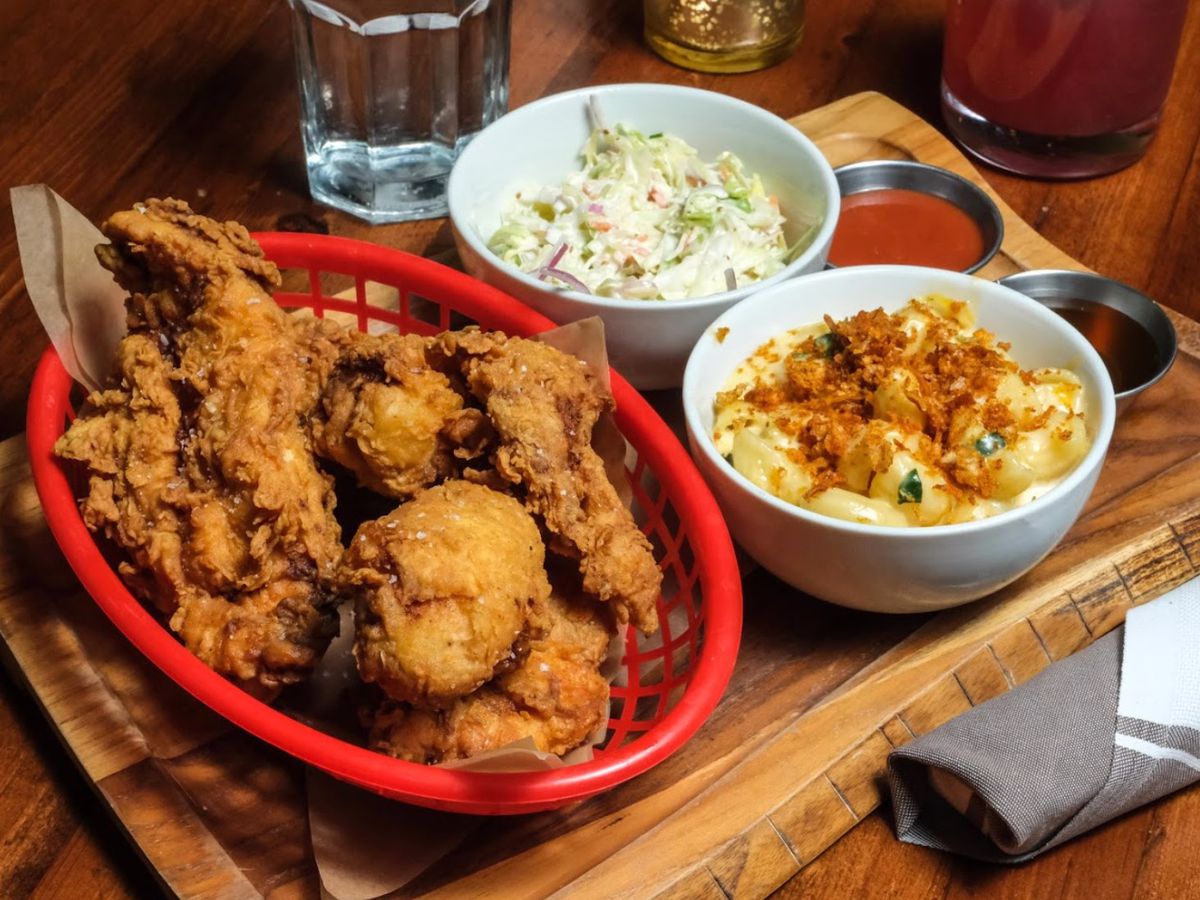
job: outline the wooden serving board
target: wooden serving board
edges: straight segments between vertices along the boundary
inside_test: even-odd
[[[1138,401],[1119,424],[1105,469],[1084,517],[1051,557],[1012,587],[971,606],[930,616],[887,617],[838,609],[806,598],[759,569],[745,576],[746,622],[741,657],[726,696],[708,723],[682,750],[647,774],[597,798],[552,813],[480,821],[468,840],[438,861],[405,891],[438,896],[537,897],[561,891],[582,897],[759,897],[776,888],[879,805],[886,753],[977,703],[1006,691],[1120,623],[1126,610],[1193,576],[1200,561],[1200,420],[1179,414],[1200,402],[1200,326],[1175,315],[1181,353],[1170,375]],[[166,888],[183,897],[314,897],[320,893],[308,838],[303,767],[233,728],[180,691],[127,644],[74,582],[44,526],[21,440],[0,443],[0,631],[11,667],[33,692],[81,768]],[[940,165],[984,183],[958,151],[930,126],[880,94],[852,96],[794,120],[836,164],[867,158],[915,158]],[[1023,223],[993,194],[1005,216],[1006,238],[1002,252],[981,274],[988,278],[1031,267],[1080,267]]]

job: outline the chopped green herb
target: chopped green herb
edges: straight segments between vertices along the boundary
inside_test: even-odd
[[[990,456],[1006,447],[1006,441],[1003,436],[996,432],[991,432],[981,437],[975,442],[975,446],[978,452],[985,457]]]
[[[657,139],[663,137],[663,132],[656,132],[648,135],[648,139]]]
[[[814,344],[818,351],[827,358],[831,358],[841,347],[841,342],[837,335],[831,332],[827,332],[814,338]]]
[[[733,457],[732,453],[722,454],[723,457],[731,466],[734,465]]]
[[[923,495],[923,487],[918,471],[914,468],[907,473],[901,480],[898,491],[898,504],[911,503],[920,503]]]

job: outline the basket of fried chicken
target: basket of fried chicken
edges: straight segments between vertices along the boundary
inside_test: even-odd
[[[245,729],[343,780],[425,806],[483,813],[526,812],[589,796],[639,774],[677,749],[704,723],[730,678],[740,630],[740,587],[732,546],[712,497],[678,440],[648,404],[592,351],[580,352],[538,313],[451,268],[369,243],[316,235],[250,234],[241,226],[196,215],[183,202],[151,200],[108,218],[95,256],[125,292],[125,333],[98,390],[80,391],[53,348],[42,359],[31,395],[28,436],[34,478],[52,532],[84,587],[137,648],[193,695]],[[331,694],[357,724],[325,727],[306,699],[326,666],[342,674]],[[369,296],[382,285],[389,302],[375,306]],[[339,279],[351,286],[340,294],[325,286]]]

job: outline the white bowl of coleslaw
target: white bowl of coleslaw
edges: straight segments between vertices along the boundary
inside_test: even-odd
[[[1053,312],[1017,292],[973,276],[934,269],[900,266],[865,266],[824,272],[762,291],[718,318],[698,343],[688,363],[683,388],[684,411],[692,454],[722,507],[734,539],[762,565],[784,581],[817,598],[857,609],[897,613],[921,612],[963,604],[995,592],[1032,568],[1054,548],[1079,516],[1099,476],[1116,418],[1112,383],[1100,356],[1076,330]],[[837,510],[820,512],[812,491],[788,503],[736,469],[715,444],[717,393],[728,390],[732,374],[765,343],[828,316],[839,322],[863,310],[899,311],[912,299],[934,295],[965,301],[979,327],[1012,346],[1006,353],[1023,370],[1066,369],[1081,392],[1077,403],[1090,445],[1071,459],[1071,464],[1033,492],[995,506],[975,520],[911,527],[868,523],[868,518]],[[912,499],[902,493],[886,502],[903,504]],[[988,455],[995,448],[978,443],[979,452]],[[904,506],[900,511],[914,516],[916,506]],[[925,500],[934,493],[926,481]]]
[[[509,113],[480,133],[460,155],[447,187],[449,212],[459,252],[467,272],[517,297],[559,323],[598,315],[605,323],[609,356],[614,367],[640,389],[679,387],[690,349],[714,318],[755,291],[824,267],[839,209],[839,192],[831,167],[814,144],[786,121],[756,106],[721,94],[671,85],[623,84],[580,89],[543,98]],[[668,249],[648,251],[660,266],[656,280],[598,268],[596,261],[627,254],[611,235],[627,237],[662,210],[679,212],[688,225],[661,242]],[[599,148],[628,156],[630,177],[622,177],[623,165],[608,167],[603,197],[572,195],[537,206],[529,199],[564,184],[584,167],[581,152],[593,134],[596,108],[614,139]],[[649,182],[644,201],[630,183],[649,176],[633,160],[655,153],[665,167],[707,165],[686,180],[692,191],[686,197]],[[773,227],[770,240],[783,248],[778,262],[763,263],[760,234]],[[541,229],[536,217],[539,208],[548,219],[574,217],[569,223],[556,220]],[[697,152],[690,162],[671,139],[675,137]],[[782,215],[782,225],[767,225],[773,211]],[[509,243],[495,240],[502,229],[509,229]],[[726,269],[732,270],[734,288],[729,290]],[[643,262],[631,247],[627,260]],[[620,290],[634,296],[603,296]],[[560,280],[551,273],[568,269]]]

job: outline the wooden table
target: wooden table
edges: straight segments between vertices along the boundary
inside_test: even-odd
[[[253,229],[312,229],[362,237],[421,253],[450,245],[445,221],[373,228],[310,202],[305,187],[286,7],[277,0],[167,4],[142,0],[87,4],[64,0],[5,0],[0,18],[0,185],[47,181],[93,220],[147,196],[178,195],[206,214],[240,220]],[[943,4],[940,0],[846,0],[811,4],[805,41],[793,58],[766,72],[717,78],[677,69],[651,55],[641,43],[639,6],[631,0],[518,0],[514,15],[512,105],[580,85],[619,81],[662,81],[715,89],[749,100],[787,117],[855,91],[878,89],[935,122]],[[1141,810],[1017,870],[985,866],[895,842],[886,818],[874,814],[779,891],[784,897],[896,896],[1188,896],[1200,892],[1193,847],[1200,838],[1200,791],[1190,791]],[[1200,15],[1192,11],[1163,125],[1145,160],[1111,177],[1074,183],[1035,182],[986,170],[986,177],[1012,206],[1050,240],[1088,266],[1135,285],[1188,316],[1200,317],[1200,254],[1195,253],[1200,201]],[[5,676],[0,679],[0,897],[121,897],[153,894],[155,885],[91,795],[31,700]],[[29,377],[45,339],[24,295],[13,232],[5,226],[0,243],[0,438],[21,431]]]

